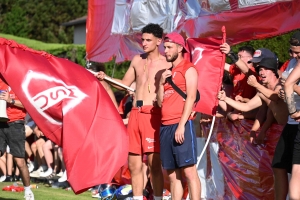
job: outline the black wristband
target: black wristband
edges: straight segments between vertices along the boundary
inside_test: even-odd
[[[236,63],[238,60],[238,58],[236,54],[231,50],[227,55],[228,59],[229,57],[233,63]]]
[[[298,112],[296,109],[293,113],[289,113],[289,115],[292,115]]]

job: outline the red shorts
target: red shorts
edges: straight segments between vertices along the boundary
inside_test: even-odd
[[[140,155],[150,152],[152,153],[155,152],[159,153],[160,151],[159,137],[161,122],[161,109],[157,107],[149,106],[146,106],[139,107],[133,107],[130,113],[130,116],[127,128],[129,136],[129,152]]]

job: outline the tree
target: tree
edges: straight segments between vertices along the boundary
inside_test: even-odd
[[[68,28],[61,26],[62,23],[87,15],[87,0],[33,0],[29,1],[25,0],[2,0],[0,8],[1,15],[0,16],[0,32],[17,36],[38,40],[49,43],[72,43],[73,39],[73,28]]]

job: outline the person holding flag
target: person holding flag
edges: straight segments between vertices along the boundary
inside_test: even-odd
[[[160,159],[159,130],[161,123],[161,110],[157,105],[156,100],[160,74],[166,69],[171,67],[170,63],[167,62],[165,57],[160,54],[158,48],[162,41],[163,33],[163,29],[157,24],[151,24],[151,23],[142,28],[142,44],[144,52],[146,53],[134,56],[129,67],[122,80],[108,77],[103,71],[99,72],[97,77],[101,80],[111,80],[116,81],[124,85],[129,86],[136,80],[136,87],[135,96],[127,128],[129,135],[129,152],[128,163],[131,174],[131,178],[133,191],[133,200],[143,200],[143,165],[142,158],[145,153],[148,157],[148,164],[151,175],[155,200],[161,200],[163,192],[163,178]],[[112,85],[117,88],[122,89],[117,85]]]
[[[198,74],[194,64],[184,59],[183,53],[188,51],[185,46],[185,42],[183,38],[180,34],[174,32],[166,35],[164,42],[166,57],[167,61],[173,64],[172,70],[169,69],[164,71],[161,76],[159,84],[158,97],[157,95],[158,104],[162,109],[162,124],[160,130],[161,159],[163,168],[166,169],[170,180],[170,185],[171,195],[173,200],[181,200],[183,196],[182,177],[181,173],[183,172],[187,180],[190,197],[193,200],[199,200],[201,197],[201,186],[196,167],[197,159],[197,153],[196,136],[191,114],[194,106],[197,95],[198,78]],[[186,100],[178,93],[174,89],[167,79],[171,78],[174,83],[187,95]]]
[[[26,112],[22,103],[11,89],[5,82],[3,76],[0,76],[0,88],[1,92],[0,97],[1,100],[6,100],[7,104],[6,112],[8,117],[8,122],[0,121],[0,157],[3,155],[6,149],[7,145],[10,147],[10,152],[13,156],[15,162],[20,171],[21,178],[24,186],[25,194],[24,198],[27,200],[34,200],[34,195],[31,190],[29,172],[25,159],[25,144],[26,138],[24,125],[25,121]]]

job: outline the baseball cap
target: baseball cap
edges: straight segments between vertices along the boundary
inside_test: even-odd
[[[185,41],[183,37],[178,33],[174,32],[167,34],[164,39],[164,42],[170,42],[178,44],[182,46],[183,46],[184,50],[189,53],[189,51],[185,45]]]
[[[278,75],[277,70],[278,70],[277,66],[277,62],[276,58],[266,57],[268,58],[264,58],[262,59],[257,67],[259,69],[261,67],[263,67],[269,69],[274,70],[275,74]]]
[[[254,54],[252,59],[247,62],[250,63],[257,63],[262,62],[260,61],[264,58],[277,58],[277,57],[273,52],[266,48],[259,48],[261,49],[257,49]]]

